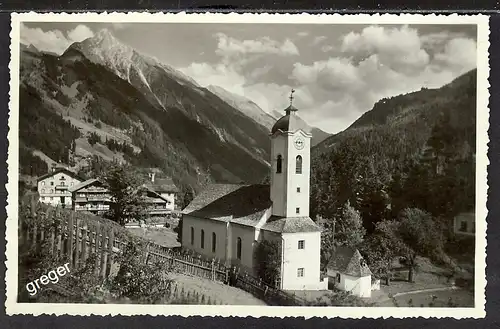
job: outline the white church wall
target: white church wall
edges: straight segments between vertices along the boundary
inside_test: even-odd
[[[308,232],[304,233],[289,233],[283,234],[283,258],[282,281],[282,289],[287,290],[322,290],[326,288],[326,283],[320,280],[320,249],[321,237],[320,232]],[[299,249],[299,241],[304,239],[304,249]],[[302,270],[298,270],[303,268],[303,276],[300,276]]]
[[[231,242],[232,256],[231,261],[233,265],[238,266],[242,269],[252,274],[254,273],[253,264],[254,251],[255,233],[255,228],[247,226],[231,223]],[[238,250],[237,243],[239,237],[241,240],[241,258],[238,258]]]
[[[292,135],[288,136],[288,146],[287,157],[289,160],[287,163],[287,171],[289,174],[289,178],[286,187],[287,196],[286,205],[286,209],[287,217],[304,216],[309,216],[310,174],[310,138],[306,137],[300,131]],[[302,158],[302,174],[296,174],[296,157],[300,155]],[[304,143],[304,147],[300,150],[296,149],[295,144],[295,139],[300,136]]]
[[[192,250],[205,256],[211,258],[216,258],[224,260],[226,259],[226,222],[198,218],[187,215],[183,215],[182,230],[182,245],[184,248]],[[212,251],[212,233],[216,234],[216,239],[215,252]],[[201,245],[201,231],[204,230],[204,249]],[[191,244],[191,228],[194,228],[194,237],[193,244]]]

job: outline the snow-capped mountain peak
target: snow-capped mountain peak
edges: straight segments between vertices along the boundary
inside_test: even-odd
[[[102,29],[92,37],[73,44],[68,49],[74,48],[78,50],[82,53],[90,60],[95,63],[103,65],[110,69],[121,78],[130,82],[130,76],[132,68],[138,72],[144,71],[153,66],[160,68],[170,75],[174,77],[181,83],[187,83],[200,87],[196,82],[179,71],[167,65],[160,62],[156,59],[150,56],[141,53],[137,51],[132,47],[124,43],[114,36],[110,30],[106,29]],[[145,73],[141,75],[147,76]]]

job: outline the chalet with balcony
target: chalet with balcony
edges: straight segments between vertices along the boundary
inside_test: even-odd
[[[42,203],[49,204],[53,206],[60,206],[66,208],[72,207],[72,196],[70,189],[79,184],[84,180],[77,175],[77,174],[64,167],[52,167],[50,172],[42,176],[37,179],[37,189]]]
[[[146,205],[146,210],[149,216],[154,217],[161,217],[165,216],[169,214],[173,211],[174,207],[174,202],[170,199],[149,187],[147,186],[143,186],[143,195],[144,201]]]
[[[111,197],[108,190],[99,179],[89,179],[71,188],[70,191],[72,196],[73,208],[74,211],[85,211],[93,213],[97,215],[101,215],[109,209],[111,201]]]
[[[150,179],[150,183],[144,184],[148,191],[156,193],[160,197],[157,200],[156,204],[162,208],[164,208],[166,212],[163,213],[170,213],[175,210],[176,206],[175,207],[176,200],[179,190],[173,182],[171,178],[163,178],[155,179],[155,174],[154,172],[149,175]],[[153,214],[157,212],[155,211],[150,213]]]

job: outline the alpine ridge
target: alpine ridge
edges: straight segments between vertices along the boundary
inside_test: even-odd
[[[141,54],[118,40],[107,30],[102,30],[93,37],[72,45],[60,56],[21,50],[20,99],[20,143],[25,155],[21,165],[25,174],[34,174],[29,166],[34,151],[55,161],[74,164],[76,171],[83,165],[89,165],[89,158],[98,158],[109,161],[116,159],[146,168],[159,167],[185,191],[198,189],[207,180],[236,183],[261,181],[267,172],[270,147],[268,130],[180,72],[150,57]]]

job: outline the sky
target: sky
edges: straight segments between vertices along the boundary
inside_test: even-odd
[[[426,88],[438,88],[464,73],[476,67],[477,48],[476,43],[476,25],[427,25],[265,24],[123,23],[39,23],[21,24],[21,42],[27,45],[32,44],[40,50],[61,54],[71,43],[81,41],[92,36],[103,28],[109,29],[117,39],[141,52],[175,68],[190,76],[202,86],[215,85],[252,100],[267,112],[282,112],[288,105],[291,88],[295,89],[294,104],[299,110],[299,115],[312,125],[331,133],[336,133],[345,129],[381,99]]]

